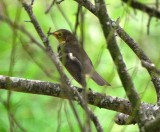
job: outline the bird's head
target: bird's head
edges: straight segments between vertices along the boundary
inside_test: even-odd
[[[52,33],[50,33],[50,35],[54,35],[59,42],[60,44],[64,44],[65,43],[69,40],[71,40],[74,36],[71,32],[65,29],[60,29]]]

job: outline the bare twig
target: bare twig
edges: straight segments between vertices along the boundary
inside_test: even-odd
[[[53,72],[51,74],[51,71],[45,68],[40,62],[36,60],[31,49],[30,50],[29,43],[27,46],[26,42],[23,41],[21,37],[20,39],[20,43],[21,41],[22,46],[24,49],[28,54],[36,65],[44,72],[46,76],[53,79],[53,78],[54,77],[54,79],[58,80],[58,78],[57,78],[54,76],[53,76],[53,73],[52,75]]]
[[[156,66],[152,63],[150,63],[146,61],[142,60],[141,62],[143,67],[146,67],[144,68],[151,70],[149,71],[154,71],[155,73],[160,74],[160,70],[156,68]]]
[[[69,129],[70,127],[70,132],[74,132],[73,127],[74,124],[73,124],[71,119],[70,116],[66,103],[64,103],[64,109],[65,115],[68,123]]]
[[[16,29],[14,27],[16,24],[17,23],[16,20],[19,20],[21,12],[21,9],[17,8],[16,14],[14,22],[12,22],[12,33],[13,37],[12,42],[12,47],[10,57],[10,63],[8,73],[9,76],[13,75],[14,68],[15,62],[16,46],[17,46],[16,42],[18,34]],[[8,91],[7,95],[7,99],[8,100],[4,101],[1,100],[2,103],[5,107],[8,113],[9,125],[10,131],[13,132],[15,127],[16,126],[23,131],[25,131],[25,130],[21,125],[16,119],[14,114],[11,109],[11,100],[12,92],[9,90]],[[7,5],[4,0],[3,0],[0,2],[2,5],[2,7],[0,7],[4,10],[1,10],[0,16],[0,20],[2,21],[4,20],[2,16],[2,11],[4,15],[5,16],[9,18],[9,13],[7,7]],[[8,86],[9,89],[9,87],[9,81],[6,85]]]
[[[155,4],[157,11],[159,7],[159,0],[156,0],[156,2]]]
[[[56,4],[58,9],[62,15],[69,26],[72,31],[73,31],[72,23],[71,22],[66,14],[63,10],[63,8],[60,8],[62,7],[58,4]]]
[[[31,6],[34,4],[34,0],[31,0]]]
[[[84,13],[82,9],[82,6],[80,5],[79,4],[77,10],[76,15],[76,19],[74,28],[74,32],[75,36],[77,33],[77,29],[80,23],[80,30],[81,36],[80,43],[82,46],[83,48],[84,44]]]
[[[17,39],[18,34],[16,29],[15,31],[15,28],[12,27],[12,36],[13,34],[12,41],[12,47],[10,57],[10,62],[9,66],[8,75],[11,76],[13,75],[14,68],[16,60],[16,56],[15,58],[16,54],[17,46],[17,41],[16,43]],[[11,101],[12,91],[9,90],[7,94],[7,102],[6,100],[7,110],[8,114],[10,131],[13,132],[14,130],[15,120],[13,120],[14,118],[13,119],[14,115],[13,112],[11,110]],[[13,25],[15,24],[18,19],[19,22],[21,11],[21,9],[17,8],[16,13],[15,19]],[[9,83],[8,86],[9,88]]]
[[[61,4],[61,2],[65,1],[63,0],[59,0],[55,2],[57,3],[55,4]]]
[[[15,115],[12,113],[10,113],[10,115],[11,121],[12,119],[15,124],[16,125],[17,125],[19,129],[23,132],[27,132],[19,123],[15,118]],[[0,101],[4,106],[6,109],[7,110],[8,110],[8,106],[7,102],[1,99],[1,98],[0,96]]]
[[[57,132],[60,132],[61,126],[61,122],[62,118],[61,115],[62,110],[63,102],[61,101],[58,111],[57,118],[58,119]]]
[[[152,16],[149,16],[148,22],[147,25],[147,33],[149,36],[150,30],[150,26],[152,18]]]
[[[83,11],[83,8],[81,6],[80,15],[80,19],[81,17],[80,21],[81,25],[80,24],[81,37],[80,42],[83,48],[84,46],[84,38],[85,40],[84,36],[84,32],[85,34],[84,29],[84,19],[85,21],[84,16],[85,15]]]
[[[13,23],[8,17],[2,16],[0,15],[1,20],[0,18],[0,20],[7,23],[7,24],[16,30],[18,30],[22,32],[24,34],[29,37],[31,41],[37,45],[37,46],[43,50],[45,50],[45,48],[37,41],[38,40],[34,38],[36,37],[32,36],[33,35],[22,26],[16,23]]]
[[[156,17],[156,18],[160,19],[160,12],[156,9],[149,7],[144,4],[140,3],[139,1],[131,0],[121,0],[130,6],[135,9],[137,9],[148,14],[150,16]]]
[[[88,0],[74,0],[78,3],[82,6],[83,6],[92,13],[97,16],[97,10],[93,4]]]
[[[82,8],[81,5],[78,5],[77,11],[76,14],[76,19],[74,29],[74,33],[76,36],[77,29],[80,22],[79,21],[79,16],[81,8]]]
[[[2,5],[3,11],[5,15],[5,16],[9,17],[9,13],[7,9],[7,4],[6,6],[5,0],[1,0],[0,2]]]
[[[49,13],[49,12],[53,6],[55,4],[56,0],[52,0],[52,1],[49,7],[46,9],[45,14]]]

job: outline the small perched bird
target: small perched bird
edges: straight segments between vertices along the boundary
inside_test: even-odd
[[[102,86],[106,85],[110,86],[110,84],[103,79],[94,69],[91,61],[84,49],[82,48],[77,39],[71,32],[65,29],[60,29],[52,33],[50,33],[48,34],[54,35],[59,42],[58,51],[58,53],[60,60],[62,63],[77,82],[84,86],[86,85],[85,78],[86,75],[91,77],[98,85]]]

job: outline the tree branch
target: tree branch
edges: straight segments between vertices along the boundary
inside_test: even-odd
[[[126,69],[127,69],[125,64],[123,60],[123,58],[117,45],[117,43],[115,39],[113,31],[110,25],[111,20],[110,19],[108,15],[105,7],[105,3],[102,2],[104,1],[97,1],[97,7],[94,6],[90,1],[86,0],[74,0],[77,2],[81,5],[88,9],[91,12],[98,17],[98,18],[100,22],[101,23],[105,38],[108,44],[108,48],[111,54],[112,58],[114,62],[117,67],[118,72],[123,85],[125,89],[127,95],[129,99],[133,105],[133,107],[138,105],[137,101],[139,100],[139,96],[136,92],[134,86],[128,73]]]
[[[27,93],[43,95],[52,96],[65,99],[69,99],[69,98],[66,92],[66,89],[60,84],[48,82],[36,80],[24,79],[25,78],[12,77],[0,75],[0,89],[10,90],[13,91]],[[131,116],[133,108],[132,110],[129,100],[128,102],[128,100],[116,97],[108,96],[105,95],[97,92],[94,92],[90,90],[90,91],[87,92],[88,103],[97,107],[111,110],[123,113]],[[153,117],[157,117],[158,116],[160,112],[160,106],[144,103],[141,104],[141,109],[143,109],[147,116]],[[72,100],[77,100],[77,94],[76,94],[74,89],[77,89],[80,95],[84,94],[82,93],[83,89],[75,86],[72,86],[72,87],[68,92]]]
[[[128,45],[137,56],[140,60],[142,62],[142,66],[144,66],[147,70],[150,75],[152,81],[155,87],[155,88],[157,95],[157,101],[159,105],[160,103],[160,78],[158,73],[157,75],[157,71],[158,71],[155,67],[156,66],[153,63],[143,51],[135,41],[118,25],[117,25],[113,28],[115,28],[117,33],[122,40]],[[148,64],[151,66],[153,66],[154,65],[154,67],[154,68],[149,67],[148,65],[146,66],[145,64],[147,63]],[[144,63],[145,61],[146,63]]]
[[[88,0],[75,0],[76,2],[83,6],[87,9],[92,13],[97,16],[97,11],[94,5]]]
[[[126,125],[135,124],[136,122],[134,118],[128,115],[121,113],[120,113],[117,115],[116,116],[114,120],[118,125]]]
[[[144,4],[140,3],[139,1],[131,0],[122,0],[123,2],[132,7],[135,9],[137,9],[148,14],[149,16],[153,16],[159,19],[160,19],[160,12],[156,9],[149,7]]]
[[[130,101],[133,108],[138,108],[140,99],[138,94],[135,89],[134,85],[130,76],[127,70],[127,68],[124,61],[116,41],[116,39],[114,35],[114,32],[110,24],[111,20],[108,15],[104,0],[99,0],[94,2],[96,2],[97,15],[102,27],[103,32],[107,43],[108,49],[116,66],[117,66],[117,70],[120,78],[122,82],[124,88],[128,98],[129,98]]]
[[[160,122],[160,116],[158,117],[154,120],[147,122],[145,126],[144,127],[145,132],[158,132],[160,129],[160,124],[159,126]]]

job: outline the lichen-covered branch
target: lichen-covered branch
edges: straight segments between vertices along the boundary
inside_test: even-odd
[[[159,126],[160,122],[160,116],[156,118],[156,119],[146,123],[144,127],[144,131],[147,132],[158,132],[160,129],[160,124]]]
[[[0,75],[0,89],[10,90],[13,91],[27,93],[43,95],[52,96],[64,99],[68,99],[68,96],[66,92],[66,89],[60,84],[48,82],[36,80],[24,79],[26,78],[11,77]],[[89,91],[87,93],[88,99],[88,103],[97,107],[111,110],[123,113],[129,115],[133,114],[132,113],[132,109],[129,101],[128,100],[116,97],[108,96],[105,95],[97,92]],[[159,116],[160,110],[160,106],[144,103],[141,104],[141,110],[142,108],[145,114],[146,112],[146,116],[149,116],[154,118],[158,116]],[[77,94],[76,94],[74,89],[77,89],[80,95],[82,95],[82,92],[83,90],[84,89],[73,86],[70,88],[68,92],[72,100],[77,100]]]
[[[134,118],[128,115],[122,113],[118,113],[120,114],[117,114],[114,120],[117,124],[122,125],[126,125],[135,124],[136,122]]]

